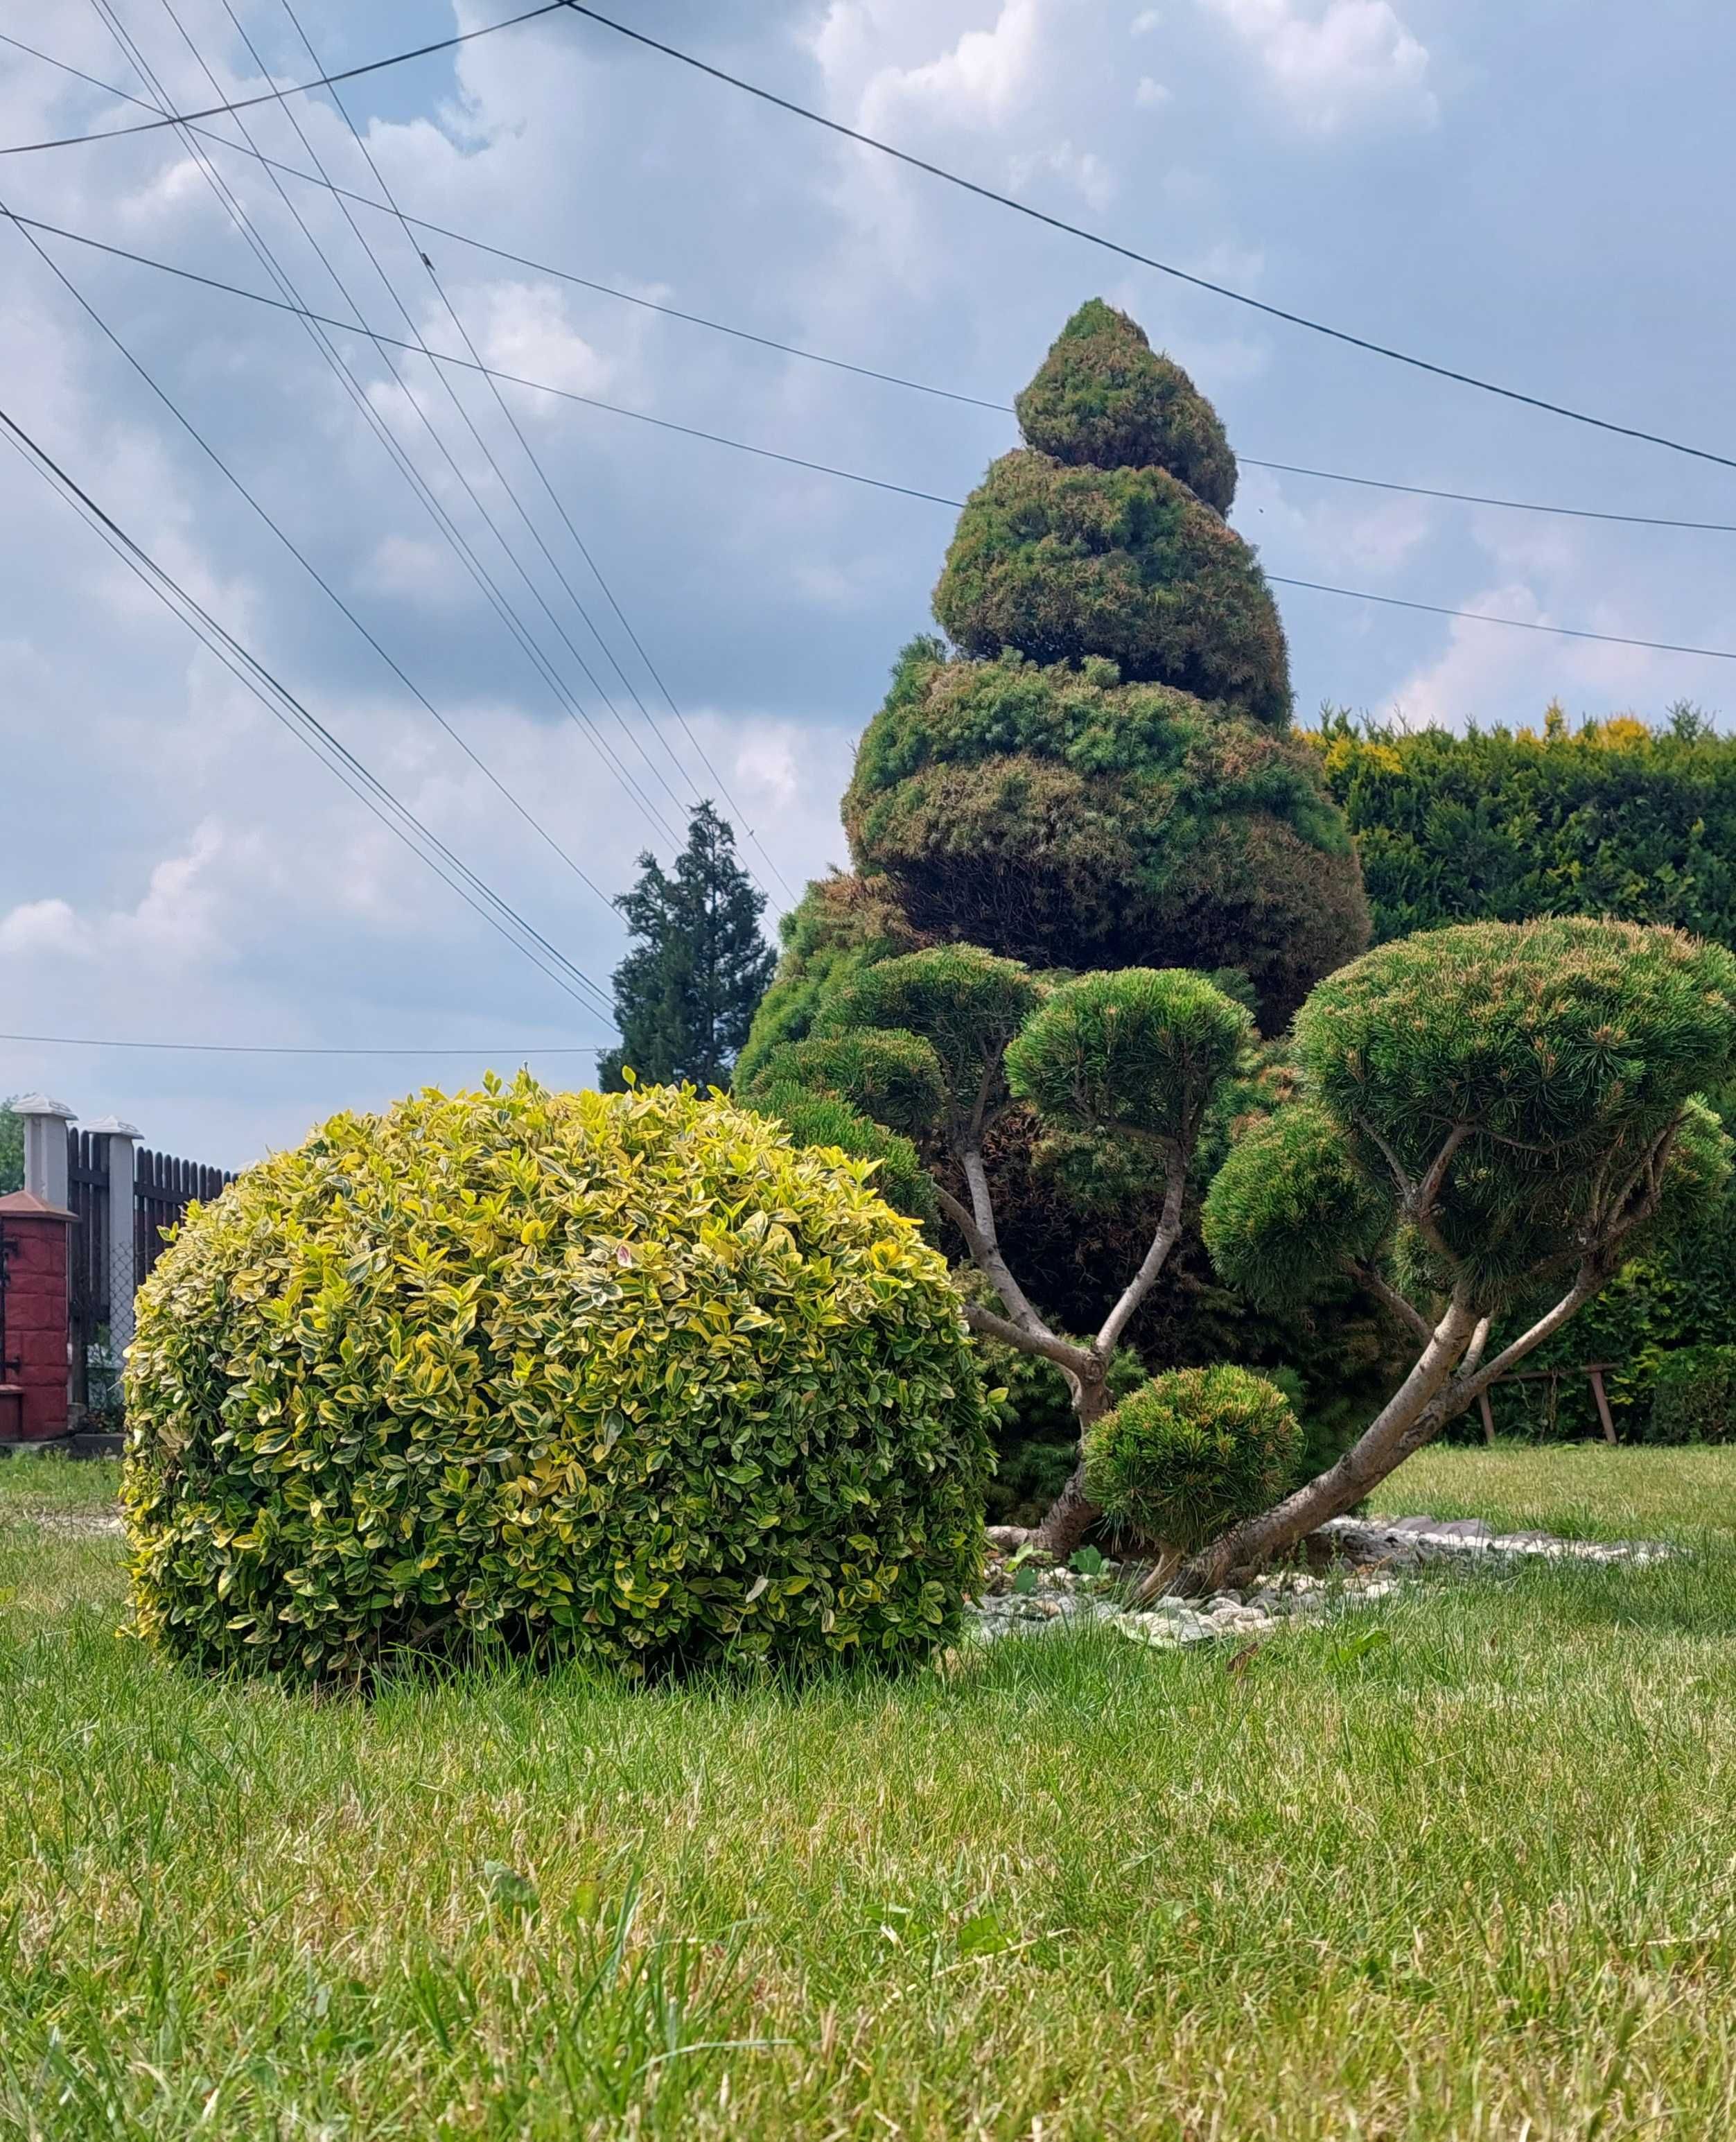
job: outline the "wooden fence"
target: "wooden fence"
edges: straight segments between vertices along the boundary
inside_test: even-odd
[[[136,1155],[134,1190],[134,1270],[136,1284],[142,1284],[165,1246],[162,1231],[178,1224],[190,1202],[213,1200],[234,1177],[231,1172],[141,1148]]]
[[[70,1229],[68,1307],[71,1401],[77,1407],[109,1411],[116,1401],[112,1383],[119,1365],[111,1360],[103,1375],[101,1336],[111,1323],[112,1258],[110,1141],[105,1134],[67,1126],[67,1202],[79,1224]],[[215,1198],[234,1176],[215,1167],[142,1148],[134,1155],[131,1210],[133,1286],[141,1285],[165,1248],[165,1231],[179,1223],[190,1202]],[[92,1389],[93,1361],[106,1388]],[[123,1185],[123,1203],[114,1225],[126,1224]]]

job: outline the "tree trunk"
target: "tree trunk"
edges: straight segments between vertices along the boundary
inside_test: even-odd
[[[1082,1456],[1066,1483],[1036,1528],[992,1527],[986,1529],[989,1543],[1004,1550],[1030,1547],[1066,1562],[1102,1513],[1084,1489],[1084,1468]],[[1063,1370],[1068,1375],[1082,1443],[1089,1427],[1111,1409],[1103,1374],[1089,1379]]]
[[[1268,1511],[1224,1534],[1181,1571],[1172,1589],[1191,1597],[1216,1591],[1263,1567],[1329,1520],[1351,1509],[1450,1417],[1447,1409],[1427,1420],[1470,1344],[1477,1320],[1470,1309],[1457,1300],[1449,1306],[1409,1375],[1357,1443],[1335,1464]]]

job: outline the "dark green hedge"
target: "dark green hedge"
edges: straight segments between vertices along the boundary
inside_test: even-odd
[[[1736,1440],[1736,1343],[1682,1350],[1662,1357],[1655,1372],[1647,1440],[1660,1444],[1720,1444]]]
[[[1556,912],[1669,924],[1736,947],[1736,737],[1719,734],[1688,708],[1656,728],[1625,717],[1574,728],[1552,707],[1541,730],[1403,731],[1334,716],[1315,738],[1332,794],[1344,807],[1360,853],[1378,940],[1463,920],[1521,920]]]

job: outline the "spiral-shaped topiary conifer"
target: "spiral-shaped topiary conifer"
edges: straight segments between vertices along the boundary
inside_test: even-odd
[[[1236,465],[1216,414],[1177,365],[1153,352],[1134,322],[1095,299],[1072,319],[1017,406],[1028,446],[1001,457],[966,505],[935,595],[935,611],[964,660],[936,639],[915,642],[899,663],[887,701],[863,737],[844,812],[864,881],[883,886],[919,937],[965,940],[1044,969],[1181,965],[1248,974],[1265,1031],[1281,1028],[1316,980],[1363,950],[1369,929],[1358,861],[1313,755],[1287,733],[1291,693],[1282,626],[1254,553],[1221,517],[1234,496]]]

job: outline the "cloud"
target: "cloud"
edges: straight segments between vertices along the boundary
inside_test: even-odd
[[[1140,77],[1135,91],[1135,104],[1139,109],[1150,110],[1160,108],[1171,101],[1172,91],[1149,75]]]
[[[1359,120],[1378,116],[1432,126],[1438,115],[1438,101],[1428,82],[1430,54],[1400,20],[1388,0],[1326,0],[1323,10],[1316,0],[1201,0],[1206,9],[1223,20],[1257,59],[1270,86],[1304,127],[1323,133],[1332,133]]]
[[[874,65],[870,55],[884,48],[890,37],[919,20],[900,0],[833,0],[811,47],[828,77],[859,80],[856,105],[863,124],[873,131],[903,116],[923,116],[949,125],[997,128],[1026,108],[1036,91],[1044,0],[1005,0],[992,27],[967,28],[948,49],[910,65]]]

